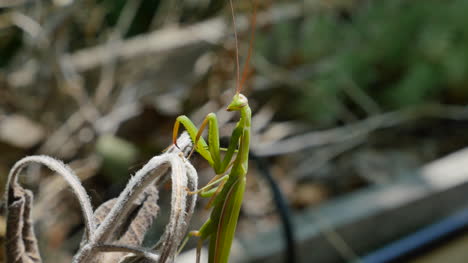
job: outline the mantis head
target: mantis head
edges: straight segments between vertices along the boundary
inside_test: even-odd
[[[229,111],[238,111],[242,109],[244,107],[248,105],[248,99],[243,95],[239,93],[236,93],[234,96],[232,101],[228,106],[226,110]]]

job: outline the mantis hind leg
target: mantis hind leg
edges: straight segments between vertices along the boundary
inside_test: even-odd
[[[180,253],[183,249],[190,238],[190,237],[194,236],[197,237],[201,237],[202,235],[201,231],[190,231],[187,235],[179,248],[177,252],[177,254],[181,254]],[[200,263],[201,247],[202,249],[204,239],[200,238],[197,242],[196,255],[196,262],[199,263]]]
[[[196,263],[200,263],[201,251],[203,244],[203,240],[201,239],[199,239],[197,243],[196,254]]]
[[[205,186],[195,191],[188,191],[188,194],[192,195],[195,194],[200,194],[200,196],[205,197],[211,197],[213,194],[216,188],[216,184],[219,184],[218,187],[225,181],[227,181],[229,177],[229,175],[223,175],[225,176],[219,175],[217,175],[211,179]]]
[[[216,227],[215,227],[210,219],[208,219],[198,231],[190,231],[185,238],[178,250],[177,254],[179,254],[185,246],[188,241],[191,237],[199,237],[199,239],[197,243],[197,263],[201,262],[200,261],[201,248],[202,248],[204,240],[205,240],[212,235],[216,231]]]
[[[220,183],[220,184],[216,189],[216,190],[210,199],[208,203],[205,208],[205,209],[209,209],[213,205],[216,198],[220,193],[224,187],[227,181],[228,180],[225,180]]]

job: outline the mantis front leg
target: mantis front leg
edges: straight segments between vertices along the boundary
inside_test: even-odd
[[[238,126],[233,130],[230,141],[223,160],[221,162],[219,138],[219,131],[217,118],[214,113],[209,113],[205,118],[200,127],[200,129],[197,129],[191,120],[184,115],[179,116],[174,124],[173,137],[173,143],[175,144],[177,137],[180,124],[184,126],[194,143],[194,148],[203,158],[207,160],[214,169],[216,174],[224,174],[232,164],[231,161],[239,143],[239,140],[243,132],[243,127]],[[201,136],[204,130],[208,125],[208,145],[206,142]]]
[[[242,127],[236,127],[233,132],[224,158],[221,162],[219,139],[219,133],[217,117],[214,113],[211,113],[206,116],[199,129],[196,128],[192,121],[183,115],[178,117],[174,126],[173,136],[173,140],[177,137],[180,124],[184,126],[188,132],[194,143],[194,147],[188,158],[192,155],[193,150],[197,150],[210,164],[214,169],[217,175],[210,180],[207,185],[193,192],[188,192],[191,194],[199,194],[203,197],[211,197],[206,207],[207,208],[211,207],[216,197],[221,191],[229,175],[224,175],[233,164],[231,161],[238,145],[242,132]],[[201,136],[208,125],[208,146]],[[212,163],[209,161],[211,157]]]
[[[193,146],[202,157],[207,160],[210,165],[211,166],[215,165],[211,156],[211,153],[209,152],[207,144],[203,138],[196,140],[197,134],[198,134],[198,130],[191,120],[186,116],[185,115],[181,115],[176,119],[173,130],[173,144],[177,146],[176,140],[177,142],[178,131],[181,123],[183,125],[188,133],[194,144],[194,146]]]

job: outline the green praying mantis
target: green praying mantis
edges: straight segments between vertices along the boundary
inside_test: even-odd
[[[194,147],[188,159],[195,149],[213,168],[216,174],[206,186],[190,194],[199,194],[203,197],[211,197],[207,207],[213,207],[210,217],[198,231],[191,231],[187,237],[194,236],[199,237],[197,248],[197,263],[200,261],[200,251],[204,240],[209,239],[209,263],[228,263],[230,251],[236,228],[245,189],[248,166],[251,125],[251,111],[246,97],[241,94],[242,87],[247,77],[248,71],[248,66],[252,51],[254,31],[256,20],[256,9],[255,4],[251,22],[252,26],[252,34],[245,66],[240,81],[237,35],[235,30],[237,73],[237,85],[236,92],[231,102],[227,107],[226,111],[236,111],[240,112],[240,118],[232,133],[229,144],[223,159],[220,153],[219,132],[216,114],[211,113],[206,116],[198,130],[189,118],[183,115],[177,118],[173,130],[173,142],[177,147],[176,140],[180,124],[184,126],[194,143]],[[208,124],[208,144],[201,136]],[[235,29],[235,15],[232,0],[229,1]]]

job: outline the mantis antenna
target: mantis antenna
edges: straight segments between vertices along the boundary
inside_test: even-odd
[[[239,85],[239,93],[242,88],[247,78],[248,73],[249,69],[250,61],[252,53],[254,41],[255,34],[256,20],[256,9],[257,1],[254,1],[253,12],[251,20],[251,34],[247,58],[245,63],[241,81]]]
[[[247,57],[242,74],[242,78],[241,80],[240,75],[239,50],[237,32],[237,28],[235,14],[233,5],[232,0],[229,0],[230,4],[233,23],[234,31],[235,42],[236,54],[236,82],[237,86],[236,89],[236,93],[239,94],[242,90],[242,88],[247,78],[251,56],[253,48],[254,38],[255,34],[256,18],[256,1],[254,1],[253,13],[251,21],[251,35],[249,45],[248,53]]]
[[[239,55],[239,51],[237,34],[237,30],[236,19],[233,4],[232,0],[229,0],[230,4],[232,18],[233,22],[234,34],[235,41],[236,57],[236,93],[239,94],[241,90],[240,81],[240,70]]]

